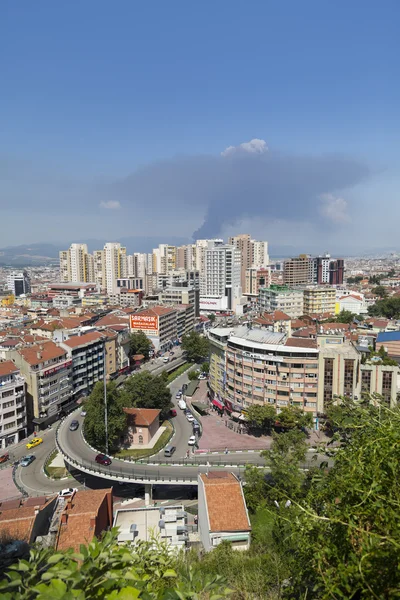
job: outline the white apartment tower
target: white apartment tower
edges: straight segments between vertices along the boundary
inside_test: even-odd
[[[126,248],[122,247],[120,243],[106,243],[104,247],[105,273],[105,284],[107,294],[112,294],[117,292],[117,279],[124,277],[126,277],[127,271]]]
[[[88,248],[86,244],[76,243],[72,243],[69,250],[59,252],[60,262],[60,278],[61,282],[83,282],[90,283],[94,282],[94,269],[93,256],[88,253]]]
[[[261,241],[251,240],[252,248],[252,264],[251,266],[256,268],[263,267],[267,267],[269,264],[268,241]]]
[[[222,240],[217,241],[209,241],[207,249],[205,250],[204,267],[204,274],[200,280],[200,287],[201,301],[206,305],[208,299],[216,299],[220,301],[221,308],[223,308],[225,303],[227,309],[234,310],[237,302],[242,297],[241,280],[241,251],[234,246],[223,244]]]

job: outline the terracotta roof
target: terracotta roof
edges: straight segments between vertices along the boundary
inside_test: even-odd
[[[138,315],[153,316],[153,315],[158,316],[163,316],[167,314],[175,312],[175,308],[169,308],[161,306],[155,306],[150,308],[143,310],[137,312]]]
[[[19,372],[19,370],[12,361],[8,360],[0,363],[0,376],[5,376],[9,375],[13,373]]]
[[[333,322],[335,323],[322,323],[318,325],[318,329],[322,328],[324,332],[327,331],[336,330],[334,329],[343,330],[341,331],[349,330],[351,329],[350,324],[346,323],[339,323]]]
[[[56,550],[61,550],[72,548],[76,551],[79,550],[80,544],[85,544],[90,543],[94,536],[99,536],[106,529],[112,525],[113,513],[113,503],[112,488],[106,489],[79,491],[75,493],[70,502],[67,502],[64,510],[61,516],[57,539],[55,544]]]
[[[308,326],[310,327],[305,327],[301,329],[299,329],[293,332],[292,336],[296,338],[309,338],[315,336],[316,336],[317,333],[316,326]]]
[[[225,471],[221,472],[215,472],[211,471],[207,474],[203,473],[199,475],[204,485],[205,494],[210,530],[211,532],[226,531],[250,531],[251,527],[242,491],[241,484],[233,474]]]
[[[128,420],[136,426],[141,427],[148,427],[158,418],[161,411],[157,409],[131,408],[123,408],[124,412],[128,415]]]
[[[36,365],[53,359],[58,358],[66,357],[66,350],[57,346],[53,341],[47,341],[40,344],[24,348],[21,348],[18,352],[24,359],[28,364],[32,365]]]
[[[41,510],[46,507],[49,503],[53,501],[53,497],[48,500],[42,497],[37,499],[32,504],[29,500],[22,504],[20,498],[10,503],[2,503],[0,509],[0,534],[6,534],[12,538],[25,541],[30,542],[33,527],[35,522],[36,516],[35,512],[37,509]]]
[[[94,331],[81,335],[77,335],[70,338],[63,343],[71,348],[75,348],[86,345],[92,343],[96,341],[100,341],[104,339],[104,337],[100,332]]]
[[[119,325],[128,325],[129,321],[129,317],[128,315],[124,316],[112,314],[107,314],[96,322],[96,326],[100,327],[105,326],[110,327],[108,326]]]
[[[343,296],[338,300],[346,300],[347,298],[351,298],[355,299],[359,301],[362,301],[362,297],[358,296],[360,295],[353,294],[349,294],[344,296]]]
[[[309,338],[291,337],[286,341],[285,346],[301,347],[310,348],[317,348],[317,343],[315,339]]]
[[[285,313],[283,311],[277,310],[273,312],[273,317],[275,321],[278,320],[280,321],[285,320],[291,320],[291,317],[290,317]]]

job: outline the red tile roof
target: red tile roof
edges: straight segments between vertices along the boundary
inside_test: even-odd
[[[315,339],[309,338],[292,337],[287,339],[285,346],[299,347],[310,348],[317,348],[317,342]]]
[[[139,427],[148,427],[158,418],[161,411],[157,409],[130,408],[123,408],[124,412],[128,415],[128,420],[132,426],[132,424]]]
[[[21,348],[18,352],[24,359],[28,364],[32,365],[37,365],[50,360],[58,358],[66,358],[66,350],[61,348],[51,341],[47,341],[40,344],[24,348]]]
[[[80,335],[73,336],[64,342],[64,344],[71,348],[75,348],[89,344],[98,341],[104,340],[104,336],[100,333],[95,331]]]
[[[6,360],[8,361],[0,362],[0,377],[10,375],[10,374],[19,372],[19,369],[15,366],[13,362],[9,360]]]
[[[251,527],[242,491],[241,484],[233,474],[225,471],[221,472],[215,472],[211,471],[207,474],[203,473],[199,475],[204,485],[205,494],[210,530],[211,532],[225,531],[229,532],[238,531],[250,531]]]
[[[176,309],[172,308],[169,308],[161,306],[156,306],[143,310],[141,310],[137,312],[138,315],[151,316],[155,315],[156,316],[163,316],[167,314],[174,313]]]
[[[31,541],[31,536],[36,517],[36,510],[41,510],[47,506],[54,498],[47,499],[39,498],[34,502],[29,502],[30,499],[24,503],[19,499],[11,503],[2,503],[0,509],[0,534],[8,536],[17,540]]]

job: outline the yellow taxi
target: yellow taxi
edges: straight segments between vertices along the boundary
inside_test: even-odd
[[[44,442],[42,438],[34,438],[26,444],[26,447],[29,449],[34,448]]]

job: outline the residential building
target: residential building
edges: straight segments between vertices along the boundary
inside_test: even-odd
[[[142,310],[134,314],[130,315],[130,324],[131,332],[142,330],[150,340],[157,351],[163,351],[169,348],[178,339],[177,328],[177,313],[176,309],[159,306],[155,306],[144,310]]]
[[[376,340],[376,351],[379,351],[383,346],[383,348],[391,358],[398,360],[400,363],[400,331],[384,331],[378,333]]]
[[[339,296],[335,304],[335,313],[338,314],[343,311],[348,311],[353,313],[357,315],[362,314],[368,314],[368,308],[366,305],[363,294],[354,293],[350,294],[347,294],[343,296]]]
[[[85,296],[94,294],[98,293],[98,288],[96,284],[92,283],[81,282],[80,280],[75,280],[74,283],[53,283],[49,285],[47,289],[47,293],[48,297],[52,299],[61,295],[64,296],[69,296],[73,298],[80,299],[84,298]]]
[[[10,359],[0,363],[0,397],[1,401],[0,420],[0,448],[3,449],[23,439],[27,434],[27,419],[26,406],[25,379],[21,376],[20,371]]]
[[[130,289],[119,287],[117,287],[117,292],[112,294],[108,296],[110,304],[115,306],[128,307],[139,307],[142,305],[143,293],[143,289]]]
[[[240,280],[241,289],[245,289],[246,281],[246,270],[252,266],[253,262],[253,247],[251,237],[249,234],[239,234],[229,238],[228,244],[235,246],[239,250],[241,259]]]
[[[328,254],[317,256],[309,259],[309,283],[319,284],[342,285],[344,276],[344,263],[343,259],[334,259]]]
[[[6,285],[8,290],[10,290],[15,297],[20,297],[18,296],[29,294],[31,290],[31,282],[28,274],[26,270],[17,272],[17,271],[8,272],[7,276]]]
[[[164,289],[168,287],[173,287],[182,285],[189,286],[189,285],[197,289],[201,288],[200,287],[200,274],[198,270],[176,269],[164,274],[157,274],[156,279],[156,288],[160,290]]]
[[[124,436],[124,446],[129,447],[145,445],[145,446],[149,444],[158,431],[160,426],[159,417],[161,411],[157,409],[139,408],[123,408],[124,412],[127,416],[127,427]]]
[[[116,510],[114,520],[113,526],[118,529],[118,543],[124,543],[151,542],[155,535],[159,539],[175,549],[184,549],[189,539],[186,514],[182,505],[168,505],[160,507],[128,508]]]
[[[180,304],[174,306],[177,314],[177,335],[178,339],[181,339],[183,335],[186,335],[193,331],[195,327],[195,308],[193,304]]]
[[[67,251],[60,251],[59,255],[60,259],[60,278],[61,282],[92,282],[94,277],[94,270],[93,257],[88,252],[87,244],[73,243]]]
[[[281,311],[288,315],[292,318],[296,318],[302,316],[304,312],[304,297],[302,289],[295,289],[282,285],[272,285],[268,288],[260,288],[258,301],[260,309],[269,312],[273,312],[277,310]]]
[[[200,313],[199,308],[200,293],[198,288],[188,285],[182,284],[165,288],[158,296],[159,302],[163,304],[185,305],[189,304],[193,306],[195,316],[198,317]]]
[[[320,314],[335,314],[336,296],[336,290],[332,287],[326,286],[311,286],[304,288],[303,295],[304,302],[303,309],[303,314],[307,315]]]
[[[57,502],[57,497],[46,498],[44,495],[40,497],[20,498],[2,501],[0,505],[0,533],[1,539],[5,539],[23,541],[31,545],[41,536],[43,537],[48,535],[51,521]]]
[[[255,267],[262,268],[268,267],[269,263],[268,242],[266,241],[261,241],[251,240],[252,248],[252,257],[251,266]]]
[[[107,338],[98,331],[91,332],[73,336],[59,345],[66,351],[69,358],[72,362],[72,388],[71,392],[74,400],[78,400],[80,397],[89,395],[94,385],[98,381],[103,380],[104,376],[104,353],[105,341]]]
[[[310,281],[310,256],[303,254],[298,257],[285,260],[283,267],[283,283],[290,287],[307,285]]]
[[[258,296],[260,288],[268,288],[271,284],[271,275],[269,267],[252,267],[246,270],[246,274],[244,295],[248,297],[249,296],[255,300]]]
[[[360,364],[361,376],[361,397],[365,394],[373,395],[376,394],[383,397],[384,401],[392,408],[397,405],[397,381],[399,373],[399,367],[381,364],[377,361],[372,359],[364,364]]]
[[[81,544],[87,545],[92,541],[94,537],[100,538],[103,533],[107,531],[112,527],[113,519],[113,493],[112,488],[108,489],[86,490],[76,492],[64,501],[64,506],[59,523],[54,546],[56,551],[62,551],[71,548],[78,553]]]
[[[106,265],[105,250],[97,250],[93,252],[93,265],[94,277],[93,281],[97,284],[102,291],[105,291],[107,286],[106,277]]]
[[[317,409],[318,377],[318,350],[316,341],[311,339],[288,338],[286,334],[273,332],[264,329],[239,326],[232,330],[227,341],[226,362],[225,406],[228,411],[237,411],[237,406],[241,410],[255,404],[273,404],[278,412],[281,408],[292,404],[316,415]]]
[[[107,380],[113,379],[117,376],[119,372],[118,353],[118,333],[114,331],[110,330],[105,330],[101,332],[105,339],[105,371]]]
[[[251,525],[241,483],[233,473],[225,471],[209,471],[198,475],[198,523],[200,539],[206,552],[211,550],[223,542],[229,542],[233,550],[249,550],[251,538]]]
[[[105,275],[105,283],[107,294],[112,294],[116,292],[117,286],[117,279],[127,276],[126,248],[122,247],[120,243],[106,243],[104,247]]]
[[[210,366],[209,371],[209,378],[208,382],[212,397],[216,397],[222,399],[225,395],[226,371],[226,352],[227,342],[230,335],[230,329],[221,327],[216,328],[212,328],[208,330],[208,337],[210,346],[209,355],[209,362]]]
[[[242,262],[241,251],[234,246],[230,245],[225,245],[221,242],[209,242],[209,245],[205,252],[205,266],[204,275],[201,279],[200,288],[200,310],[228,310],[236,312],[240,312],[240,308],[242,300],[241,275],[241,264]]]
[[[66,350],[50,341],[40,343],[14,350],[9,354],[13,361],[20,370],[26,382],[27,415],[28,419],[28,428],[43,428],[60,418],[61,414],[71,406],[72,382],[72,362]]]

